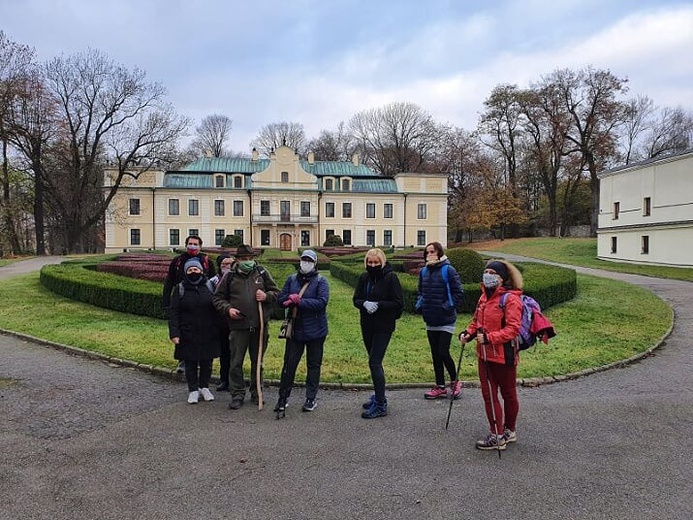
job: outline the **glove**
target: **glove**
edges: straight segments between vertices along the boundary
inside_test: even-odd
[[[363,305],[363,306],[369,314],[371,314],[377,311],[378,307],[378,306],[377,302],[365,301]]]
[[[288,307],[293,305],[293,303],[290,299],[286,299],[282,304],[284,307]]]
[[[301,296],[300,296],[297,294],[291,294],[288,296],[288,300],[290,300],[294,306],[298,306],[301,300]]]

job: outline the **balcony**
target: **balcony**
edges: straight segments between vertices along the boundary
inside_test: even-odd
[[[254,224],[264,224],[268,225],[285,224],[291,225],[306,224],[318,224],[318,215],[305,216],[301,216],[298,214],[289,214],[285,213],[265,215],[254,213],[252,216],[252,220]]]

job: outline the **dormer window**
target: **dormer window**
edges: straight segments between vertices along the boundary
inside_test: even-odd
[[[333,179],[329,178],[327,179],[325,179],[325,190],[328,191],[333,191],[334,187],[334,183]]]
[[[342,179],[341,183],[341,187],[342,191],[350,191],[350,180],[348,179]]]
[[[221,188],[225,187],[225,179],[224,175],[216,175],[215,178],[215,188]]]
[[[241,175],[235,175],[233,179],[233,184],[234,188],[240,189],[243,188],[243,176]]]

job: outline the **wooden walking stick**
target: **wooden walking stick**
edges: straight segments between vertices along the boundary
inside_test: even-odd
[[[263,405],[262,382],[261,378],[262,372],[263,345],[264,329],[264,315],[262,302],[258,301],[258,308],[260,324],[259,328],[258,349],[256,364],[256,386],[258,398],[258,409],[259,411],[263,410]]]

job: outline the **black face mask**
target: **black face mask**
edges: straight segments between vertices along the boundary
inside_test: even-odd
[[[367,271],[371,277],[375,278],[379,276],[382,271],[382,266],[367,266]]]
[[[193,273],[186,275],[189,282],[195,285],[199,284],[202,279],[202,274],[200,273]]]

